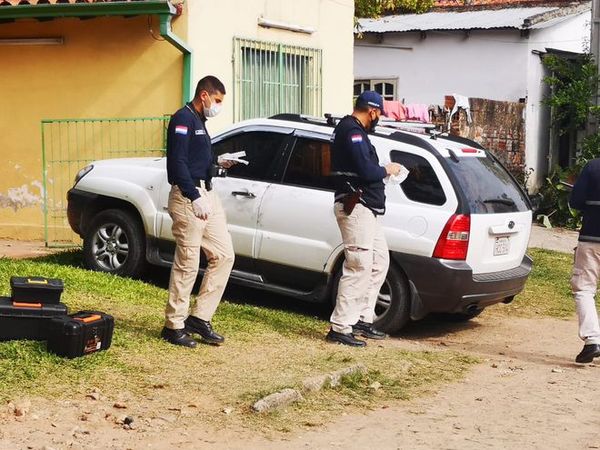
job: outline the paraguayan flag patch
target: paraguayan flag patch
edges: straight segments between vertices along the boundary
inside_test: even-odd
[[[361,135],[359,134],[355,134],[351,136],[351,141],[354,143],[358,143],[362,142],[363,139]]]
[[[177,125],[175,128],[175,133],[178,134],[187,135],[188,131],[188,127],[187,126]]]

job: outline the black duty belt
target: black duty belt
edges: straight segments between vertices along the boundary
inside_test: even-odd
[[[206,180],[198,179],[193,181],[196,187],[199,187],[204,189],[207,191],[211,191],[212,189],[212,183],[210,180]]]

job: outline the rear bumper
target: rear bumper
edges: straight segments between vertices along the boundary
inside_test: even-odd
[[[473,274],[469,265],[463,261],[442,260],[434,258],[392,252],[392,258],[405,272],[410,281],[413,292],[413,298],[419,301],[421,305],[413,305],[413,311],[417,308],[419,313],[413,315],[422,316],[428,312],[440,312],[451,313],[471,311],[475,308],[481,308],[504,301],[510,301],[514,296],[522,291],[532,267],[532,260],[526,254],[519,266],[509,270],[485,274]]]

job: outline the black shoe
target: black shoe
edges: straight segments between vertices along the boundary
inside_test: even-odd
[[[210,322],[198,318],[193,316],[189,316],[185,321],[185,329],[190,333],[196,333],[200,335],[206,342],[213,344],[221,344],[224,342],[225,338],[214,331]]]
[[[356,347],[364,347],[368,344],[366,342],[355,338],[355,336],[351,333],[346,334],[337,332],[331,329],[330,329],[325,339],[330,342]]]
[[[172,344],[186,347],[193,348],[197,346],[197,342],[194,340],[186,333],[184,329],[171,329],[164,327],[161,332],[161,338],[167,341]]]
[[[600,356],[600,344],[589,344],[584,346],[581,352],[577,355],[576,360],[577,363],[592,363],[593,359]]]
[[[353,334],[357,336],[361,336],[370,339],[378,340],[382,340],[386,338],[387,334],[378,330],[373,327],[373,324],[367,323],[359,320],[352,328],[353,330]]]

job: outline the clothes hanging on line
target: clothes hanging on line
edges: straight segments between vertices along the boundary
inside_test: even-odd
[[[465,96],[457,94],[452,94],[455,100],[455,103],[448,117],[448,129],[450,129],[450,126],[453,115],[458,112],[460,108],[464,109],[466,113],[467,119],[467,123],[470,124],[472,123],[472,119],[470,111],[470,107],[469,98]]]
[[[388,101],[384,100],[384,109],[386,113],[386,117],[393,119],[397,121],[403,121],[407,120],[407,110],[405,106],[399,101]]]

